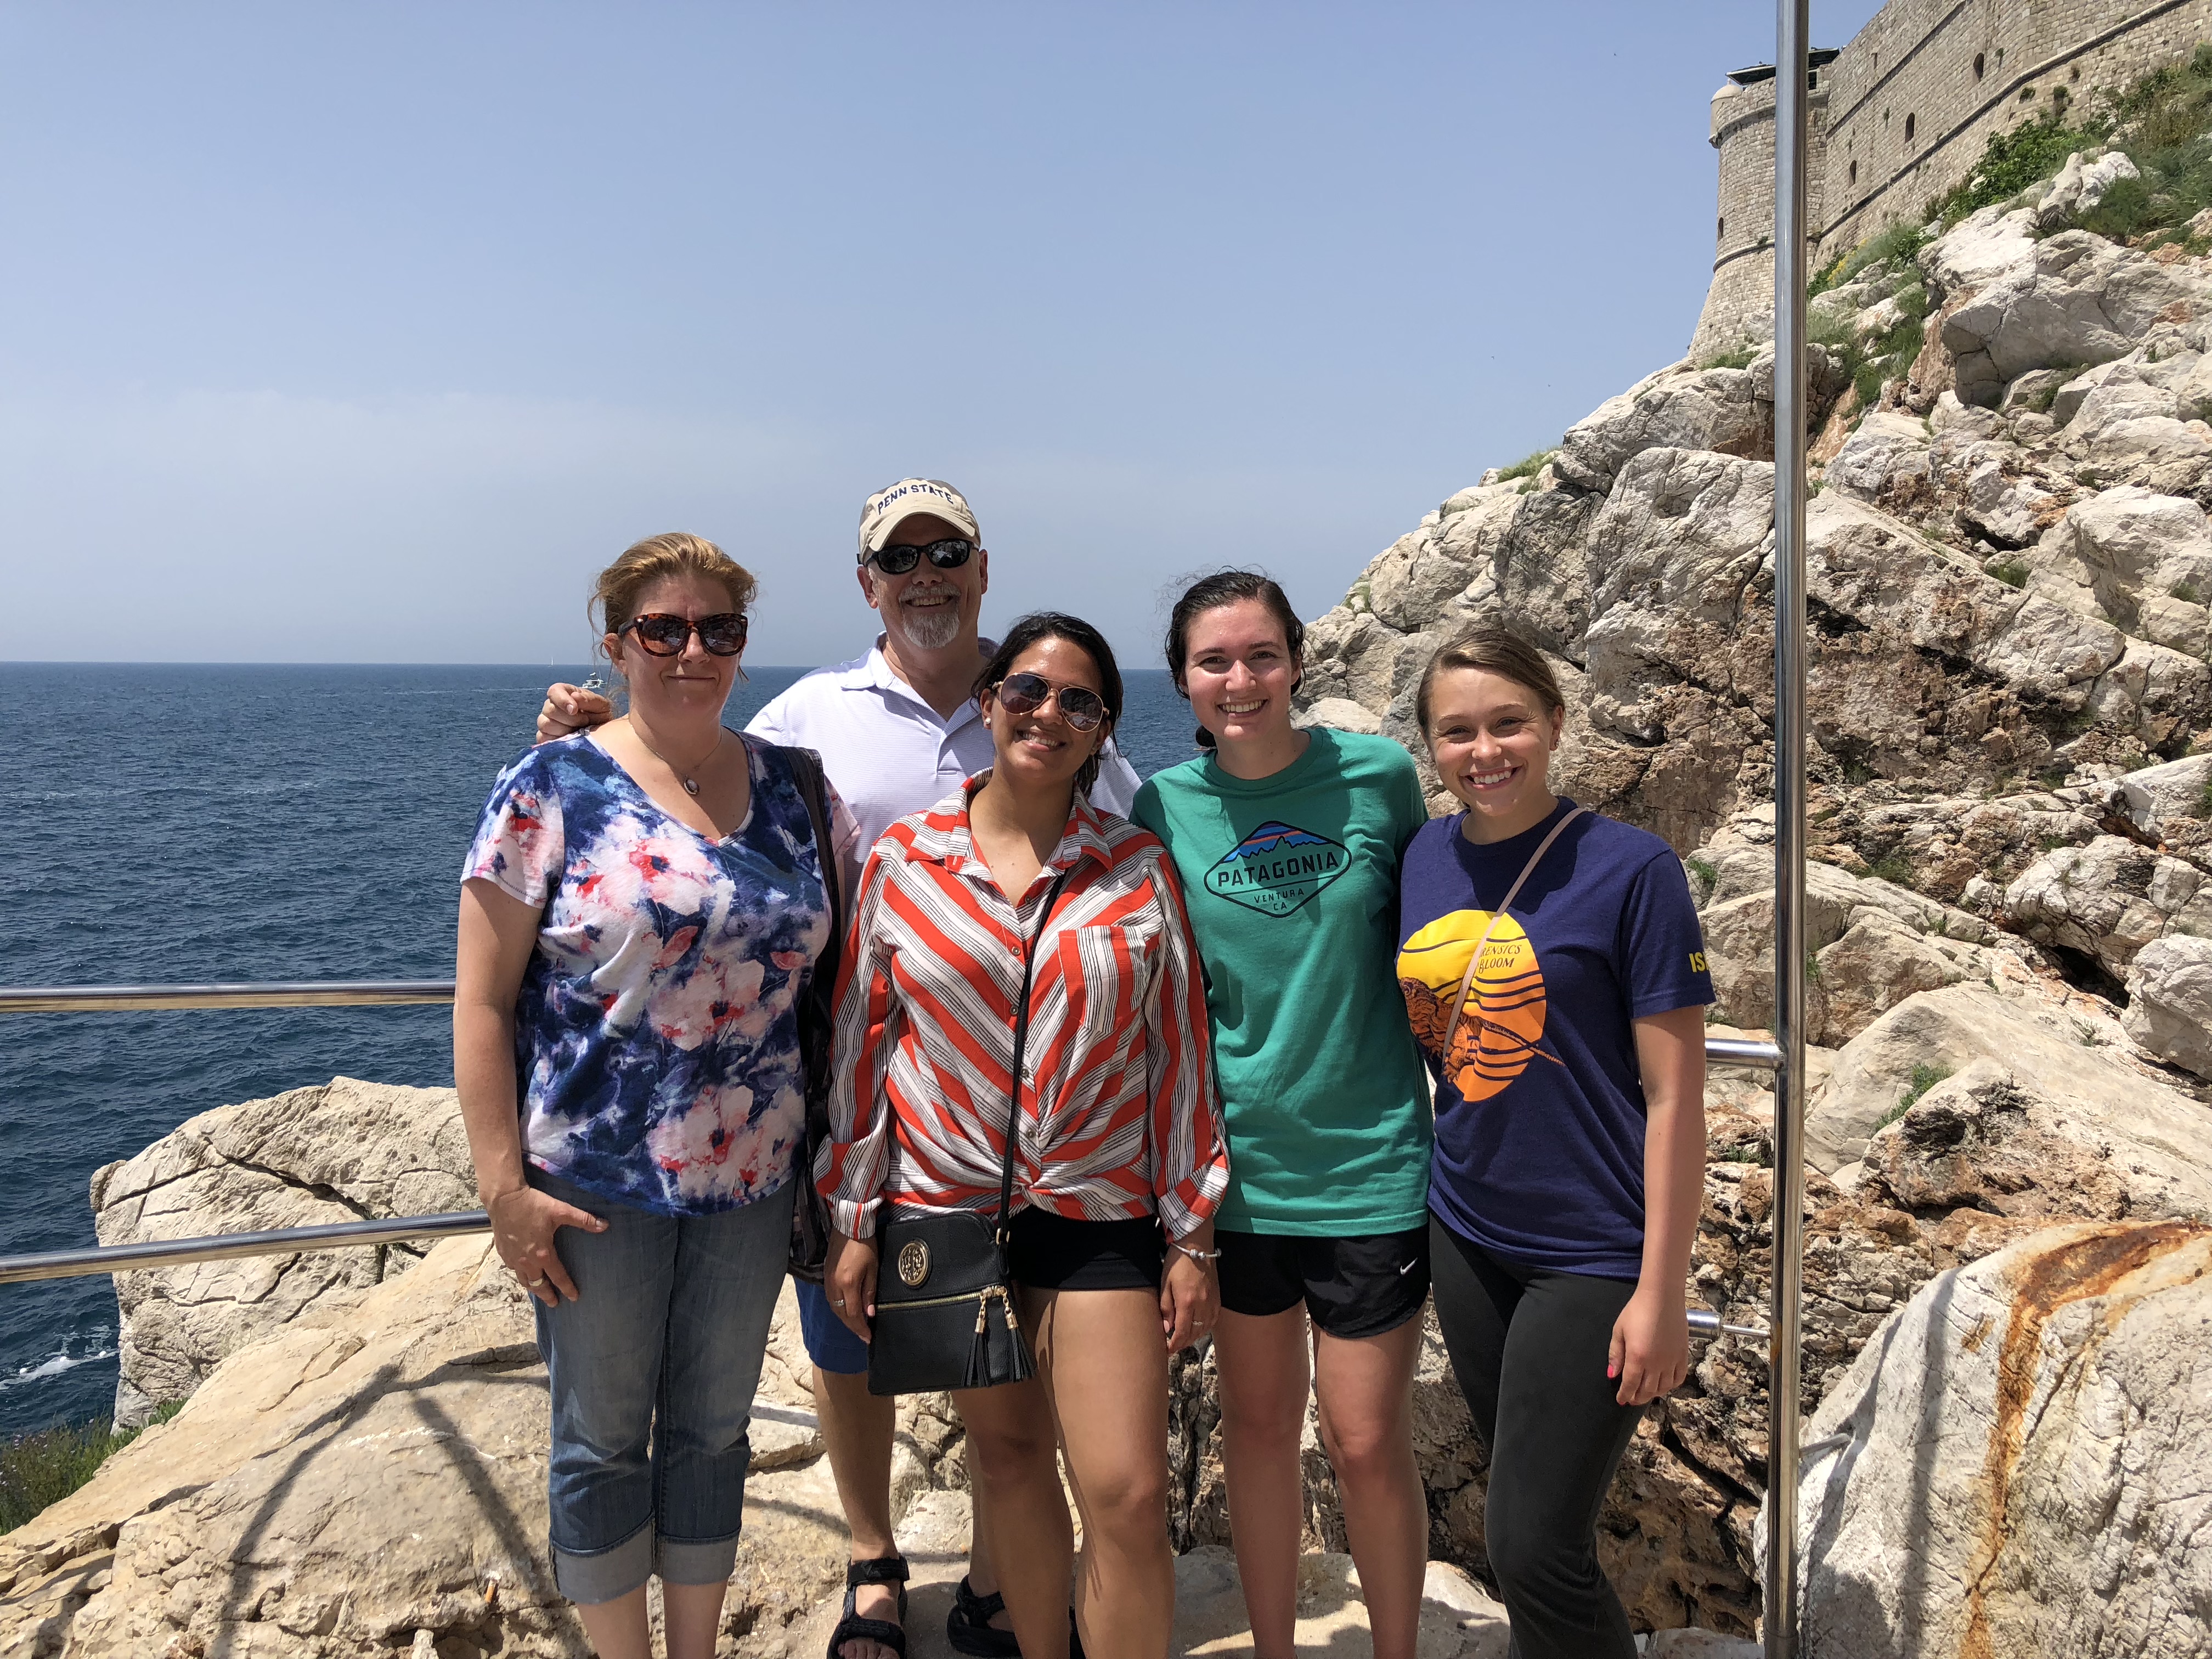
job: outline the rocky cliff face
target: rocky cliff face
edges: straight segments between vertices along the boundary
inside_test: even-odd
[[[2118,1039],[2185,1075],[2212,1076],[2202,1030],[2212,1015],[2212,261],[2174,242],[2147,253],[2109,241],[2029,206],[1980,211],[1924,247],[1912,265],[1873,264],[1816,303],[1832,344],[1811,349],[1817,490],[1808,514],[1812,851],[1838,874],[1884,878],[1862,915],[1822,906],[1823,872],[1813,872],[1822,986],[1815,1014],[1831,1043],[1848,1040],[1896,995],[1981,976],[1990,949],[2129,1012]],[[1772,796],[1772,348],[1741,367],[1678,365],[1654,374],[1577,423],[1534,477],[1487,479],[1450,497],[1376,558],[1310,633],[1307,718],[1418,741],[1412,699],[1434,647],[1476,617],[1506,619],[1551,653],[1571,705],[1555,782],[1578,799],[1664,835],[1698,867],[1760,841],[1759,812]],[[1856,349],[1895,329],[1899,289],[1931,307],[1919,356],[1869,410],[1840,371]],[[1759,879],[1739,873],[1711,900],[1717,935],[1759,937]],[[1760,984],[1752,976],[1723,994],[1731,1017],[1759,1023]]]
[[[1977,213],[1903,264],[1869,264],[1817,306],[1826,337],[1808,362],[1818,491],[1808,513],[1812,1039],[1805,1393],[1818,1406],[1888,1317],[1930,1280],[2054,1224],[2212,1221],[2212,262],[2177,244],[2143,252],[2073,228],[2046,206]],[[1772,348],[1740,366],[1680,364],[1654,374],[1580,421],[1533,477],[1486,479],[1451,496],[1377,557],[1310,634],[1305,719],[1394,736],[1419,752],[1413,693],[1429,654],[1474,618],[1507,620],[1549,653],[1571,703],[1556,786],[1672,841],[1698,896],[1724,1022],[1759,1029],[1772,1020]],[[1765,1480],[1765,1358],[1722,1344],[1650,1415],[1603,1519],[1607,1564],[1641,1620],[1747,1631],[1759,1609],[1752,1526]],[[1695,1281],[1709,1302],[1762,1319],[1771,1249],[1771,1099],[1754,1079],[1721,1077],[1709,1102],[1712,1146]],[[1422,1370],[1423,1457],[1441,1551],[1479,1563],[1482,1469],[1435,1364]],[[1893,336],[1906,287],[1929,312],[1920,353],[1869,409],[1843,372],[1857,345]],[[2034,1650],[2028,1599],[1985,1607],[1975,1652]],[[1844,1620],[1834,1653],[1930,1651]],[[2172,1586],[2148,1532],[2120,1549],[2128,1574]],[[1960,1584],[1929,1574],[1921,1619]],[[1893,1559],[1918,1546],[1884,1534]]]

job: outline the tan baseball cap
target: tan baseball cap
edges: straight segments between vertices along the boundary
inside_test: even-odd
[[[953,524],[969,538],[980,543],[980,529],[965,498],[955,488],[939,480],[908,477],[869,495],[864,504],[859,528],[859,556],[861,562],[887,544],[898,523],[907,516],[927,513]]]

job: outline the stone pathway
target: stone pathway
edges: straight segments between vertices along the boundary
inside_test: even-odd
[[[966,1493],[939,1490],[918,1496],[898,1526],[899,1540],[911,1566],[908,1621],[909,1659],[959,1659],[944,1636],[954,1587],[965,1570],[969,1513]],[[1170,1651],[1174,1659],[1247,1659],[1253,1649],[1233,1554],[1225,1547],[1209,1545],[1178,1558],[1176,1567],[1176,1620]],[[1504,1609],[1478,1584],[1449,1563],[1431,1562],[1425,1583],[1418,1659],[1504,1659],[1509,1640]],[[1348,1554],[1316,1553],[1302,1559],[1297,1642],[1301,1659],[1370,1659],[1371,1650],[1356,1571]],[[1645,1646],[1646,1659],[1757,1659],[1759,1646],[1702,1632],[1664,1632]],[[823,1651],[840,1609],[834,1602],[819,1609],[795,1631],[788,1648],[794,1659],[812,1659]]]

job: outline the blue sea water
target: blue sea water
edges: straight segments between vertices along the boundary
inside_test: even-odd
[[[494,775],[524,748],[547,680],[581,678],[581,667],[0,665],[0,695],[12,732],[0,749],[0,799],[9,814],[0,878],[10,941],[0,981],[13,985],[450,977],[459,861]],[[96,1168],[137,1152],[196,1112],[345,1075],[397,1084],[451,1083],[450,1015],[443,1007],[0,1016],[0,1255],[94,1244],[87,1185]],[[97,1277],[0,1288],[0,1435],[103,1414],[113,1399],[117,1319],[110,1280]],[[1192,755],[1190,716],[1164,672],[1130,672],[1121,744],[1145,775]],[[738,726],[804,671],[756,668],[729,705]]]

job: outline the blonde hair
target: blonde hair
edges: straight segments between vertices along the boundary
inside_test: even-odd
[[[1440,673],[1459,670],[1474,670],[1492,672],[1528,690],[1542,703],[1547,714],[1559,714],[1565,704],[1553,669],[1535,646],[1498,623],[1478,623],[1440,647],[1431,659],[1419,680],[1416,697],[1417,723],[1425,739],[1429,732],[1432,688]]]
[[[596,611],[602,635],[617,634],[635,617],[638,597],[657,580],[690,574],[725,586],[734,611],[746,612],[757,591],[756,579],[710,540],[688,532],[669,532],[638,540],[599,574],[587,606],[587,617]]]

